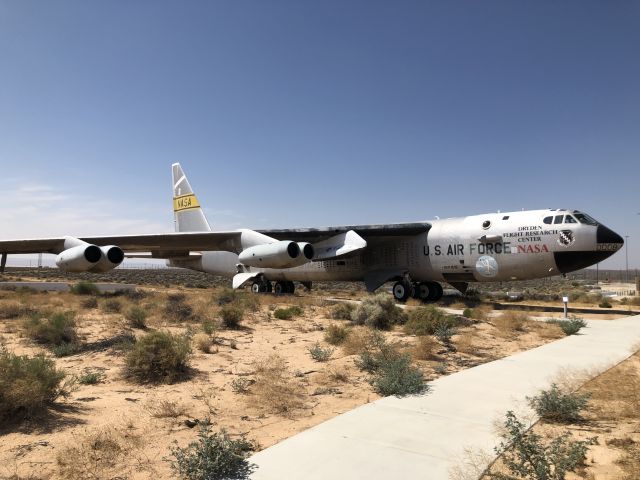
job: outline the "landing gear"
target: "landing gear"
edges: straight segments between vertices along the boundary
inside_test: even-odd
[[[437,301],[441,299],[443,295],[443,290],[440,284],[436,282],[417,282],[413,284],[413,298],[418,299],[425,303],[433,302]]]
[[[289,281],[279,281],[275,283],[273,292],[278,295],[285,294],[293,294],[295,290],[295,286],[293,282]]]
[[[405,281],[399,281],[394,284],[393,289],[393,295],[396,300],[400,302],[404,302],[410,297],[412,292],[412,288],[410,283]]]
[[[264,280],[257,280],[252,283],[251,289],[253,293],[267,293],[272,291],[272,286],[271,282]]]

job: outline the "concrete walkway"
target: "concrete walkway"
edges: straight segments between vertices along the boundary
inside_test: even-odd
[[[491,454],[499,441],[494,432],[496,419],[502,420],[507,410],[521,410],[526,404],[526,398],[549,386],[553,376],[562,369],[588,369],[596,374],[628,357],[632,347],[640,342],[640,316],[618,320],[591,320],[580,335],[571,336],[540,347],[438,379],[430,383],[432,389],[426,395],[401,398],[387,397],[352,410],[255,454],[250,460],[259,466],[251,478],[256,480],[309,479],[408,479],[449,480],[451,468],[460,465],[466,448]]]

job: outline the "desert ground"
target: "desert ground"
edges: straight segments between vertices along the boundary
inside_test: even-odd
[[[225,298],[230,295],[217,279],[151,271],[125,276],[114,281],[140,284],[136,290],[122,295],[58,293],[38,293],[24,289],[0,292],[0,337],[6,351],[18,355],[46,355],[65,375],[67,395],[59,397],[43,414],[5,418],[0,427],[0,478],[133,478],[176,478],[171,468],[172,450],[196,440],[200,424],[208,420],[215,430],[224,429],[234,437],[244,436],[258,451],[330,418],[380,397],[370,382],[371,375],[357,366],[360,354],[370,348],[371,327],[352,325],[340,303],[326,298],[360,299],[368,296],[361,288],[328,284],[308,292],[301,288],[294,296],[241,295],[241,315],[237,325],[225,326]],[[565,335],[558,326],[528,319],[531,313],[492,311],[489,301],[446,297],[441,305],[458,311],[455,330],[449,340],[430,335],[408,333],[401,324],[379,332],[388,344],[411,359],[426,381],[553,341]],[[132,343],[155,331],[169,332],[190,342],[189,370],[169,383],[140,381],[128,375],[124,364]],[[34,316],[43,318],[56,312],[67,312],[75,327],[74,348],[61,349],[34,340],[27,325]],[[637,439],[637,412],[635,428],[611,423],[612,437]],[[31,272],[12,273],[7,280],[57,279],[59,274],[36,275]],[[405,313],[420,307],[416,301],[408,301]],[[145,313],[142,321],[131,313],[134,308]],[[592,478],[626,478],[622,476],[596,476]],[[346,338],[331,337],[341,331]],[[313,349],[323,354],[312,358]],[[604,428],[594,420],[594,428]],[[74,277],[72,282],[88,278]]]

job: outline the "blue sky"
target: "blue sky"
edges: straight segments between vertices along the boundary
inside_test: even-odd
[[[629,266],[640,267],[640,6],[637,2],[567,1],[262,1],[115,1],[111,2],[0,0],[0,185],[6,196],[0,210],[0,237],[153,232],[172,229],[170,163],[181,161],[213,225],[220,228],[299,226],[406,221],[497,211],[562,207],[582,209],[630,239]],[[624,267],[624,255],[620,252],[602,266]]]

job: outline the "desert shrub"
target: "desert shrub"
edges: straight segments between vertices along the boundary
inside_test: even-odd
[[[224,288],[214,296],[214,301],[217,305],[222,306],[233,302],[237,300],[239,291],[229,288]]]
[[[62,371],[56,369],[54,361],[42,355],[36,355],[35,357],[21,356],[8,352],[5,347],[0,347],[0,422],[17,417],[26,417],[43,413],[59,396],[67,394],[64,383],[65,375]]]
[[[220,308],[220,314],[223,325],[227,328],[235,329],[239,327],[243,319],[244,315],[244,308],[242,305],[235,303],[231,303],[225,305]]]
[[[556,384],[552,384],[551,388],[547,390],[543,390],[536,396],[527,398],[530,405],[542,419],[550,422],[563,423],[574,423],[581,420],[581,412],[587,405],[590,395],[573,392],[564,393]]]
[[[231,382],[231,387],[233,392],[239,394],[244,394],[248,393],[250,385],[253,384],[251,380],[245,377],[236,377]]]
[[[411,364],[411,358],[407,355],[402,355],[396,358],[383,359],[375,373],[371,383],[375,391],[384,396],[394,395],[399,396],[414,394],[419,394],[424,392],[429,388],[425,382],[421,371]]]
[[[395,303],[393,297],[383,293],[374,296],[370,296],[364,299],[353,311],[351,319],[354,324],[359,325],[365,325],[376,329],[387,330],[397,324],[403,324],[406,320],[406,316],[402,310]]]
[[[453,335],[457,334],[457,329],[449,324],[445,323],[440,323],[437,327],[434,333],[435,337],[439,340],[446,346],[449,348],[452,348],[452,344],[451,342]]]
[[[103,372],[87,369],[78,377],[78,383],[85,385],[94,385],[99,383],[104,380],[105,376]]]
[[[40,344],[55,345],[59,345],[65,343],[71,344],[77,342],[77,336],[74,318],[76,313],[71,311],[46,314],[35,312],[24,323],[25,332],[28,337]]]
[[[191,351],[187,337],[174,335],[168,332],[155,331],[145,335],[134,344],[125,357],[124,376],[138,383],[172,383],[185,377],[188,372],[189,358]]]
[[[147,328],[146,321],[148,314],[146,310],[139,306],[132,306],[125,314],[125,318],[129,324],[132,328],[145,329]]]
[[[601,308],[612,308],[612,306],[611,302],[607,299],[605,298],[600,302],[598,306]]]
[[[174,294],[169,294],[167,297],[167,301],[163,309],[164,313],[169,320],[176,322],[181,322],[190,320],[193,316],[193,310],[192,306],[186,303],[186,295],[179,293]]]
[[[568,320],[564,320],[554,319],[548,320],[547,323],[552,324],[559,326],[562,330],[567,336],[577,334],[582,328],[587,326],[586,322],[580,318],[575,317]]]
[[[346,339],[349,333],[349,328],[341,325],[335,324],[330,324],[326,329],[324,333],[324,340],[328,343],[332,345],[339,345],[343,343]]]
[[[182,478],[190,480],[225,480],[230,479],[239,480],[248,479],[255,467],[246,458],[247,454],[254,448],[253,444],[242,437],[236,440],[231,439],[224,429],[217,433],[212,433],[209,423],[201,425],[197,441],[191,443],[185,448],[172,448],[171,453],[175,459],[171,464],[172,468]]]
[[[355,308],[355,304],[348,302],[340,302],[333,306],[330,313],[330,318],[337,320],[351,320],[353,311]]]
[[[184,405],[176,401],[165,399],[158,400],[154,399],[145,405],[145,409],[153,418],[176,418],[186,413],[187,409]]]
[[[492,309],[490,306],[481,305],[469,310],[470,315],[462,315],[465,317],[479,321],[483,321],[487,320]]]
[[[529,320],[526,314],[518,312],[512,312],[508,311],[503,313],[497,317],[493,319],[494,326],[502,333],[507,335],[524,331],[525,322]]]
[[[81,303],[82,308],[87,309],[94,309],[98,307],[98,299],[94,296],[90,296],[83,300]]]
[[[349,373],[347,369],[343,367],[334,366],[330,366],[325,370],[326,376],[330,381],[339,382],[343,383],[349,381]]]
[[[217,305],[222,306],[230,304],[234,304],[239,305],[253,312],[258,311],[260,307],[260,302],[259,297],[250,293],[226,288],[214,296],[214,301]]]
[[[120,313],[122,309],[122,303],[118,300],[113,298],[111,299],[106,299],[102,305],[102,308],[105,312],[110,313]]]
[[[543,480],[564,480],[567,473],[573,471],[584,464],[588,447],[596,442],[595,437],[584,441],[575,441],[569,432],[556,437],[548,443],[544,443],[542,437],[531,430],[513,414],[510,410],[506,415],[502,436],[503,440],[495,450],[502,459],[510,475],[499,473],[489,473],[489,478],[501,480],[520,479]]]
[[[254,366],[255,370],[254,382],[251,388],[252,393],[251,404],[259,408],[272,413],[287,415],[304,406],[303,398],[303,387],[293,379],[283,358],[274,354],[266,358],[255,362]]]
[[[57,357],[65,357],[73,355],[82,352],[82,347],[79,343],[63,342],[56,345],[51,345],[51,352]]]
[[[437,342],[430,336],[419,336],[417,342],[411,350],[412,357],[416,360],[432,360],[437,358],[436,352],[439,346]]]
[[[462,313],[463,316],[467,318],[473,318],[473,313],[474,313],[472,308],[465,308]]]
[[[413,335],[431,335],[435,334],[439,327],[453,327],[455,324],[455,318],[447,314],[443,311],[434,306],[430,306],[414,308],[409,312],[407,321],[404,327],[405,333]]]
[[[0,305],[0,319],[14,319],[19,317],[26,313],[26,309],[23,306],[16,302],[12,302],[8,303],[4,303]]]
[[[193,336],[193,342],[196,348],[200,351],[204,353],[210,353],[210,349],[212,345],[212,340],[210,336],[205,333],[198,333]]]
[[[313,360],[320,362],[324,362],[328,361],[331,357],[334,351],[332,348],[323,348],[319,343],[315,343],[312,347],[308,348],[308,351],[311,356]]]
[[[99,289],[94,283],[86,281],[80,281],[72,286],[70,290],[72,294],[79,295],[95,295],[99,294]]]
[[[350,329],[345,340],[342,345],[343,351],[347,355],[359,354],[374,347],[381,342],[384,342],[384,338],[383,334],[367,327],[357,326],[351,329]]]
[[[375,373],[384,362],[396,359],[401,356],[399,349],[394,345],[388,343],[382,335],[377,335],[368,337],[366,346],[361,351],[358,357],[355,361],[356,366],[360,369],[368,373]]]
[[[289,320],[293,317],[303,315],[304,311],[302,307],[296,305],[292,305],[285,308],[277,308],[273,313],[274,317],[281,320]]]
[[[202,328],[203,332],[209,335],[213,335],[217,331],[218,327],[215,322],[210,319],[206,318],[205,317],[202,321]]]

